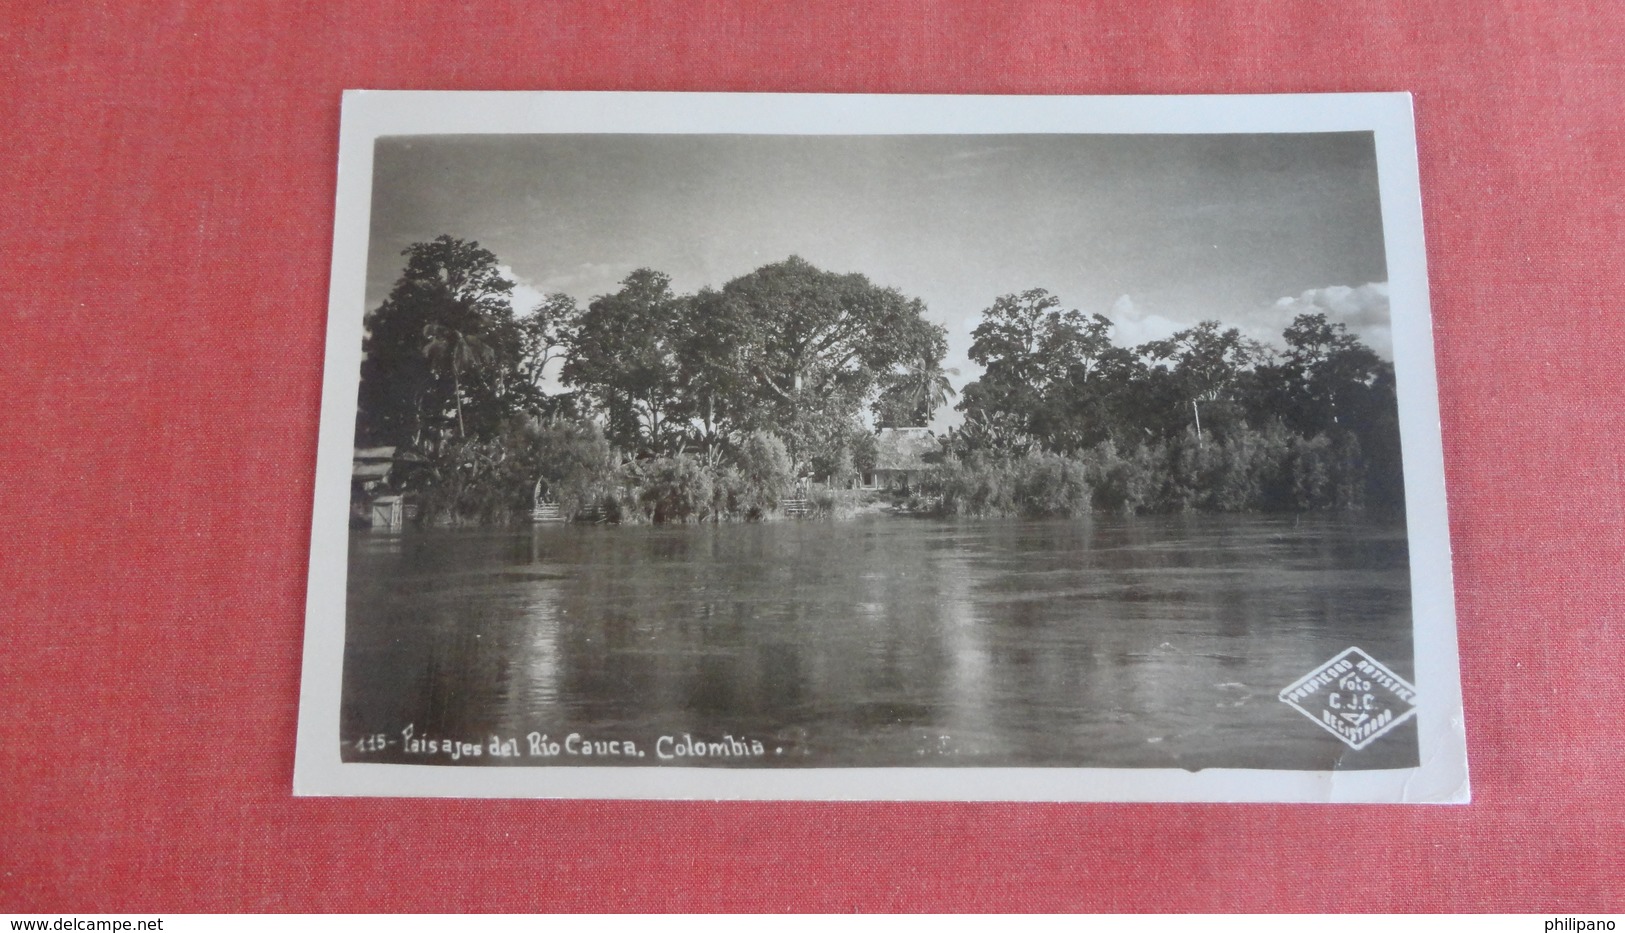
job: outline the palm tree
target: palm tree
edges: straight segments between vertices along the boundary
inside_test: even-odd
[[[466,368],[491,362],[495,351],[475,334],[439,323],[430,323],[423,328],[427,342],[422,350],[433,368],[443,373],[449,372],[452,377],[460,438],[466,436],[460,387],[461,372]]]
[[[944,405],[957,393],[948,378],[948,374],[959,375],[956,367],[945,370],[941,367],[940,361],[927,356],[917,359],[910,363],[901,381],[908,387],[912,410],[925,409],[925,421],[929,421],[936,410]]]

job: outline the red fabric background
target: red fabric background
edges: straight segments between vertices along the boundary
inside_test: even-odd
[[[1625,682],[1621,444],[1625,14],[1613,0],[978,3],[291,3],[235,5],[10,2],[0,21],[0,609],[0,910],[1062,909],[1587,911],[1625,908]],[[1056,94],[1412,90],[1416,95],[1475,803],[1466,807],[772,804],[294,799],[290,794],[340,101],[346,87]]]

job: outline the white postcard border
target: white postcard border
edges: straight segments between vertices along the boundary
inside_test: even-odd
[[[327,339],[313,519],[294,794],[321,795],[685,799],[1342,802],[1468,802],[1469,792],[1436,379],[1411,97],[1404,93],[1151,97],[1021,97],[542,92],[347,91],[344,96]],[[340,759],[339,712],[344,644],[348,497],[360,365],[371,208],[373,143],[389,135],[563,133],[883,135],[1056,133],[1181,134],[1373,131],[1389,278],[1410,548],[1414,651],[1421,764],[1412,769],[1337,772],[1070,768],[730,769],[659,767],[472,767],[346,763]]]

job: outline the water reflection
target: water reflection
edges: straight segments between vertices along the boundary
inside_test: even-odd
[[[1065,766],[1333,768],[1400,767],[1416,763],[1415,726],[1406,726],[1355,753],[1274,699],[1278,690],[1350,645],[1359,645],[1404,676],[1412,676],[1408,578],[1403,530],[1348,520],[1202,516],[1053,522],[955,523],[887,518],[859,522],[669,527],[542,526],[516,531],[432,531],[394,536],[359,534],[353,539],[342,726],[345,738],[402,731],[475,741],[537,733],[630,739],[651,750],[660,735],[759,738],[768,754],[748,763],[781,766]],[[348,758],[414,761],[398,748]]]

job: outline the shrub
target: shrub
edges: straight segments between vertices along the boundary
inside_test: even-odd
[[[1008,461],[973,450],[961,461],[946,461],[931,472],[931,482],[940,490],[942,498],[939,508],[943,514],[982,517],[1015,514]]]
[[[875,496],[872,492],[861,490],[819,488],[811,491],[809,498],[810,514],[816,518],[839,519],[850,518],[875,500]]]
[[[673,457],[661,457],[641,464],[638,469],[640,479],[638,499],[645,517],[656,523],[700,521],[712,516],[715,488],[712,475],[700,461],[686,454],[679,454]]]
[[[1017,462],[1015,500],[1020,513],[1034,517],[1073,517],[1090,512],[1091,492],[1087,479],[1088,467],[1085,462],[1053,453],[1032,453]]]
[[[604,508],[605,499],[612,499],[620,480],[617,458],[598,425],[592,422],[580,423],[556,420],[541,424],[534,431],[532,442],[536,464],[535,490],[537,497],[550,499],[558,504],[565,515],[574,516],[596,507]]]
[[[1162,511],[1179,512],[1195,510],[1204,504],[1206,480],[1205,474],[1209,472],[1209,456],[1206,446],[1190,428],[1161,446],[1162,480],[1156,498],[1156,508]]]
[[[1333,491],[1332,507],[1341,510],[1356,510],[1364,508],[1368,481],[1367,466],[1358,437],[1352,432],[1343,434],[1333,445],[1334,466],[1332,471]]]
[[[1092,491],[1092,503],[1097,509],[1131,514],[1149,506],[1160,483],[1160,476],[1152,452],[1143,444],[1136,445],[1126,456],[1119,453],[1114,442],[1108,439],[1092,449],[1086,458],[1088,471],[1086,475]]]
[[[748,517],[757,518],[777,507],[785,491],[790,488],[794,480],[790,458],[783,442],[772,434],[758,430],[748,435],[740,446],[737,457],[738,469],[733,478],[734,500],[725,510],[744,512]]]
[[[1306,511],[1323,507],[1327,501],[1331,479],[1329,442],[1324,435],[1319,435],[1313,439],[1293,438],[1285,462],[1285,471],[1290,491],[1290,504],[1293,509]]]
[[[976,517],[1016,517],[1076,516],[1090,511],[1091,495],[1088,478],[1089,466],[1083,459],[1052,453],[1031,452],[1013,457],[990,456],[973,450],[963,461],[949,460],[935,468],[928,477],[927,486],[941,494],[939,509],[943,514]]]
[[[501,433],[488,439],[464,438],[449,440],[428,454],[413,486],[421,495],[421,520],[432,524],[507,523],[529,515],[535,464],[528,425],[514,424],[505,427]]]

